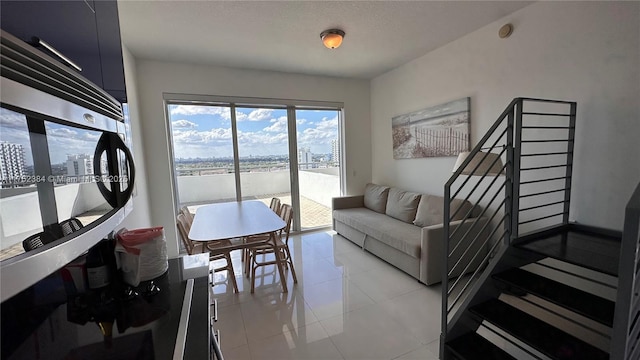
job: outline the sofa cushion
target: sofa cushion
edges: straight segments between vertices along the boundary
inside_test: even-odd
[[[413,222],[416,226],[423,227],[439,224],[442,224],[444,220],[444,197],[440,196],[423,194],[418,205],[416,216]],[[458,199],[453,199],[450,208],[450,215],[454,215],[452,221],[463,219],[472,207],[470,202]]]
[[[383,214],[385,213],[386,206],[389,189],[389,187],[385,186],[368,183],[366,186],[364,196],[364,206],[369,209]]]
[[[416,193],[400,190],[396,188],[390,188],[388,195],[385,213],[389,216],[407,223],[412,223],[416,216],[417,208],[421,195]]]
[[[365,208],[352,208],[348,209],[333,210],[333,216],[335,220],[343,223],[371,237],[415,258],[420,258],[421,250],[421,228],[373,211]]]

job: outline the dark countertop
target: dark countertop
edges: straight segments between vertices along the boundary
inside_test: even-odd
[[[169,260],[169,270],[160,277],[140,284],[132,296],[124,296],[126,286],[115,287],[78,294],[73,293],[58,271],[10,299],[2,303],[2,359],[173,359],[187,281],[193,278],[193,292],[184,352],[184,359],[210,359],[209,289],[208,280],[209,260],[207,254]],[[108,333],[111,326],[111,336],[104,336],[103,332]]]

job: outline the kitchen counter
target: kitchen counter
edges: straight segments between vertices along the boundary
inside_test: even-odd
[[[8,300],[2,303],[2,359],[171,359],[175,358],[196,359],[210,359],[209,269],[209,260],[206,253],[169,260],[169,270],[161,276],[132,288],[121,285],[104,288],[98,291],[75,293],[60,271],[53,274]],[[186,289],[192,289],[189,302],[184,300]]]

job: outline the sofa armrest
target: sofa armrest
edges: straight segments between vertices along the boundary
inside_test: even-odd
[[[332,199],[332,210],[352,208],[364,207],[364,195],[359,195],[355,196],[333,197]]]
[[[460,220],[451,222],[450,228],[450,232],[456,231],[455,235],[455,239],[450,242],[449,247],[449,252],[453,251],[460,238],[466,234],[466,244],[460,245],[452,255],[450,261],[454,264],[463,257],[462,261],[454,270],[452,276],[460,275],[470,261],[472,265],[468,267],[467,272],[475,270],[480,264],[486,255],[490,244],[485,243],[489,234],[488,228],[480,234],[488,220],[485,216],[480,218],[469,218],[462,225]],[[420,280],[428,285],[434,284],[442,281],[442,270],[444,238],[443,239],[444,232],[443,223],[422,228],[421,239]],[[468,247],[472,248],[465,254],[464,252]],[[479,252],[478,256],[474,256]]]

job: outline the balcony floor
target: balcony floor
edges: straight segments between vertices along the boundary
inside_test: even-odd
[[[330,226],[332,222],[331,213],[331,208],[316,202],[301,195],[301,205],[302,209],[301,216],[301,226],[303,230]],[[280,199],[282,203],[291,204],[291,193],[280,193],[278,194],[267,194],[259,196],[250,196],[244,197],[244,200],[260,200],[268,206],[270,203],[272,198],[276,197]],[[190,211],[195,213],[198,207],[215,202],[217,201],[209,201],[204,203],[193,203],[181,204],[181,206],[187,205]],[[234,199],[224,199],[216,202],[220,202],[234,201]]]

